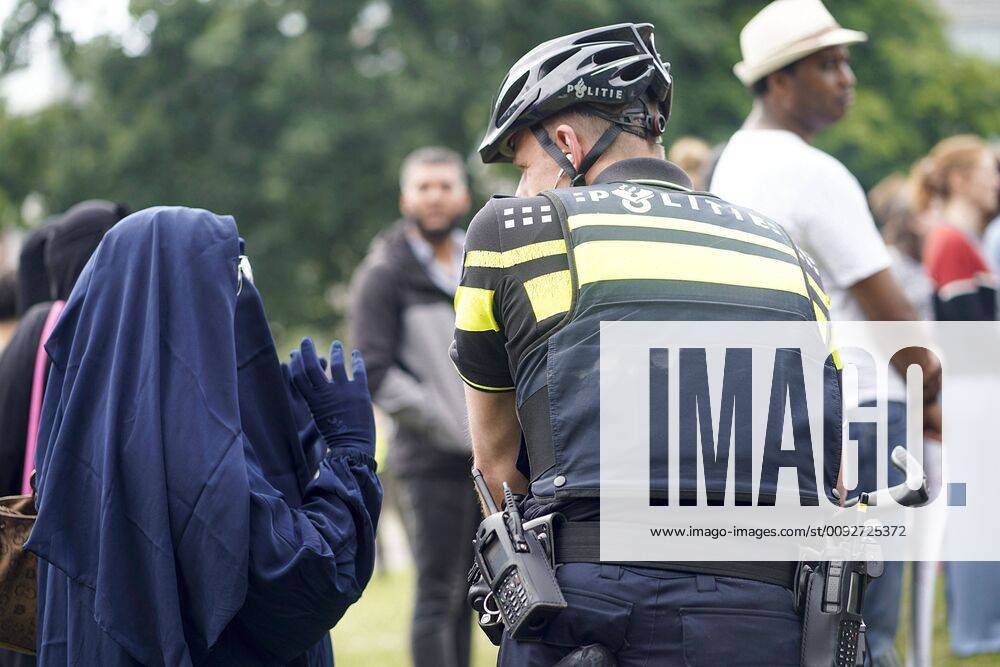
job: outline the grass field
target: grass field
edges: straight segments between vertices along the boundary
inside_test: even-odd
[[[413,578],[411,570],[400,570],[375,576],[367,588],[361,601],[351,608],[332,633],[336,667],[406,667],[410,664],[408,648],[409,636],[409,623],[413,599]],[[481,631],[473,628],[474,667],[486,667],[496,664],[496,650]]]
[[[337,667],[405,667],[410,665],[408,654],[408,627],[413,595],[413,579],[411,570],[400,570],[395,572],[376,576],[368,587],[362,600],[351,609],[332,634]],[[949,655],[942,578],[939,577],[938,603],[936,609],[934,652],[934,665],[946,667],[983,667],[1000,665],[1000,654],[966,659],[957,659]],[[479,630],[474,629],[474,667],[485,667],[496,664],[496,650]],[[902,627],[906,628],[905,613],[907,607],[904,600],[904,618],[901,622]],[[901,635],[899,644],[902,657],[904,641]]]

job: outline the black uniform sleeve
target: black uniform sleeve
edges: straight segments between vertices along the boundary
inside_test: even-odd
[[[451,348],[451,357],[462,379],[474,389],[491,392],[513,391],[514,384],[509,367],[505,336],[502,329],[499,302],[505,282],[499,224],[491,199],[472,220],[467,234],[462,279],[455,297],[456,320],[455,339]]]

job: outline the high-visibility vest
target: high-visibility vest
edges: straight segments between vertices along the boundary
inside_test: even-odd
[[[827,321],[829,305],[810,262],[777,224],[747,209],[731,205],[707,193],[692,193],[663,182],[629,181],[563,189],[545,192],[562,226],[569,259],[568,279],[551,281],[552,300],[564,302],[567,283],[572,291],[570,307],[560,324],[521,358],[515,378],[521,421],[531,467],[532,494],[540,498],[598,497],[600,486],[600,330],[602,321],[743,321],[770,320]],[[823,476],[830,486],[839,473],[841,439],[839,362],[834,353],[828,360],[827,389],[837,407],[827,417]],[[533,304],[547,297],[535,290]],[[695,481],[681,479],[682,496],[686,485]],[[758,489],[766,496],[774,489]],[[736,488],[737,495],[752,490]]]

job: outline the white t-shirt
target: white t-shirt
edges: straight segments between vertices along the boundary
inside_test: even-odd
[[[855,177],[835,158],[803,141],[797,134],[783,130],[740,130],[733,135],[720,157],[713,175],[710,190],[727,201],[754,209],[782,225],[799,247],[815,260],[826,291],[831,300],[831,315],[834,320],[862,320],[866,318],[858,303],[846,289],[890,266],[890,256],[874,224],[863,189]],[[874,388],[864,388],[861,393],[868,395]]]

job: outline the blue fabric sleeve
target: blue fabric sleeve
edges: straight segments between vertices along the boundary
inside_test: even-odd
[[[316,476],[307,486],[301,507],[292,508],[261,474],[251,447],[245,446],[250,487],[250,562],[247,597],[238,617],[249,636],[278,660],[286,662],[301,654],[321,640],[360,596],[372,575],[375,553],[375,533],[383,494],[373,459],[357,453],[331,449],[321,462]]]

